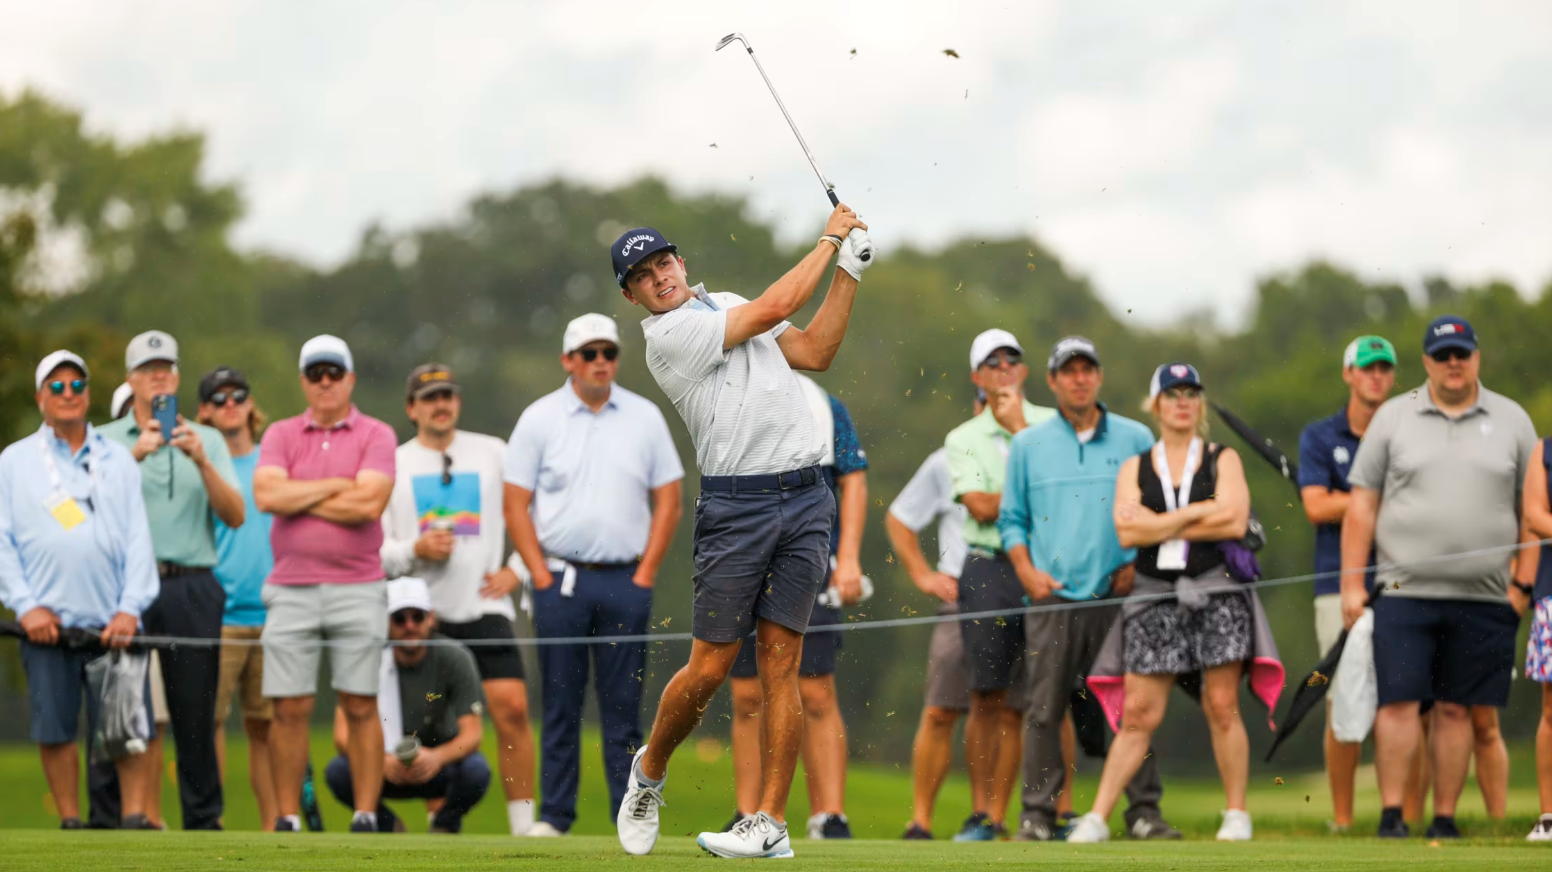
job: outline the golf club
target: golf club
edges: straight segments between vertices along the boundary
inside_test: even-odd
[[[834,190],[834,185],[827,180],[816,160],[759,61],[747,39],[740,33],[735,32],[724,37],[717,43],[715,50],[719,51],[735,41],[742,43],[766,84],[788,124],[798,141],[807,159],[824,188],[832,206],[838,206],[840,202]],[[860,258],[865,261],[870,260],[872,254],[865,254]],[[853,234],[861,232],[854,229]]]

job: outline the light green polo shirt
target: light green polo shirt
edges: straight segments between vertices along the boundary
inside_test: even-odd
[[[181,449],[165,444],[139,462],[144,500],[152,536],[155,558],[160,562],[169,562],[191,567],[214,567],[218,559],[214,533],[214,516],[199,469]],[[214,428],[188,421],[201,440],[205,454],[220,476],[234,487],[238,487],[236,473],[224,436]],[[132,412],[97,429],[102,435],[131,449],[140,436],[141,430]]]
[[[966,493],[978,492],[1000,494],[1003,488],[1010,441],[1013,435],[999,424],[989,408],[951,431],[945,439],[945,447],[956,503]],[[996,523],[982,524],[967,514],[964,531],[965,545],[993,551],[1001,550],[1001,539]],[[1033,427],[1053,417],[1056,410],[1035,405],[1025,399],[1023,403],[1026,426]]]

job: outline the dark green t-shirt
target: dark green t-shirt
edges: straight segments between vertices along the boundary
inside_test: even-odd
[[[473,656],[464,647],[444,644],[431,647],[426,657],[414,667],[397,664],[405,735],[416,735],[424,746],[434,747],[452,740],[458,733],[458,718],[470,714],[481,715],[484,709],[480,679]],[[433,639],[444,640],[448,638],[434,634]]]

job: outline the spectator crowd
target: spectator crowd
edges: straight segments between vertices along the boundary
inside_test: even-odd
[[[173,740],[182,829],[223,828],[227,724],[237,710],[262,828],[281,832],[321,828],[309,741],[321,660],[329,659],[335,756],[321,765],[319,785],[352,812],[352,832],[403,832],[404,822],[384,801],[423,800],[431,831],[455,834],[497,778],[513,836],[562,837],[576,823],[586,685],[595,691],[611,809],[631,805],[641,729],[645,642],[539,645],[539,714],[532,715],[518,621],[541,640],[646,634],[656,580],[682,515],[684,468],[659,407],[616,384],[622,346],[614,319],[589,313],[568,324],[560,342],[564,383],[523,410],[507,440],[459,429],[463,393],[452,369],[431,361],[406,374],[403,409],[416,435],[398,445],[392,427],[355,406],[356,364],[345,341],[323,334],[304,343],[297,362],[304,413],[269,423],[241,369],[220,365],[198,378],[196,409],[179,414],[180,346],[160,330],[130,340],[110,422],[89,423],[90,367],[80,355],[58,350],[37,364],[34,383],[42,427],[0,453],[0,600],[18,616],[33,738],[63,827],[166,828],[159,802],[165,738]],[[1188,362],[1159,365],[1135,421],[1110,408],[1101,353],[1086,337],[1062,338],[1044,361],[1051,408],[1030,402],[1025,349],[1011,332],[993,328],[975,338],[968,358],[977,411],[949,433],[889,507],[884,529],[911,582],[938,604],[913,755],[914,811],[903,838],[927,840],[961,716],[973,811],[955,840],[1108,841],[1112,810],[1124,794],[1126,838],[1175,839],[1152,739],[1178,684],[1200,704],[1223,786],[1222,841],[1250,840],[1249,745],[1240,688],[1274,711],[1286,676],[1254,585],[1260,534],[1240,454],[1210,436],[1205,380]],[[1427,326],[1420,387],[1395,393],[1401,362],[1386,338],[1358,337],[1340,361],[1346,403],[1301,434],[1298,486],[1316,535],[1314,619],[1323,652],[1371,610],[1378,708],[1373,727],[1382,837],[1406,837],[1433,795],[1429,838],[1460,837],[1455,815],[1473,759],[1488,815],[1505,815],[1509,762],[1497,722],[1517,666],[1516,631],[1525,612],[1533,615],[1524,673],[1543,687],[1537,760],[1542,816],[1529,838],[1552,842],[1552,562],[1538,542],[1552,538],[1552,447],[1518,404],[1480,384],[1478,336],[1464,319],[1446,316]],[[860,565],[869,461],[847,406],[802,376],[782,415],[811,417],[822,444],[817,470],[837,508],[809,538],[827,542],[828,580],[800,626],[831,626],[873,590]],[[835,685],[844,633],[800,635],[798,753],[808,778],[810,838],[851,838],[845,803],[848,740]],[[101,713],[85,679],[92,659],[131,646],[137,635],[180,639],[155,648],[144,695],[154,736],[142,751],[88,767],[89,811],[79,803],[81,708],[90,734]],[[744,641],[729,664],[736,805],[728,832],[762,815],[765,631],[728,625],[717,642]],[[1352,826],[1359,745],[1338,741],[1328,726],[1324,745],[1336,833]],[[1090,808],[1073,808],[1072,777],[1079,754],[1105,757]],[[698,530],[739,493],[697,507]],[[939,554],[930,561],[918,537],[932,527]],[[481,753],[487,722],[496,739],[494,762]],[[704,467],[718,462],[711,444],[697,446]]]

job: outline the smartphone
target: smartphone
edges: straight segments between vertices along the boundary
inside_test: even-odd
[[[159,422],[164,441],[171,442],[173,431],[178,425],[178,403],[176,395],[169,394],[155,395],[151,402],[152,417]]]

